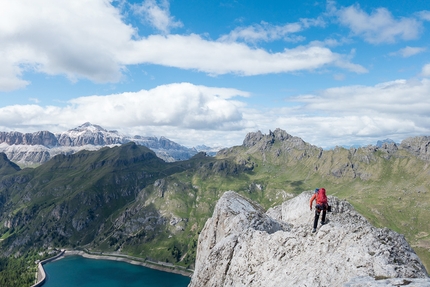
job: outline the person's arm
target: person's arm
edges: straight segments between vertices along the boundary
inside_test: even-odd
[[[312,206],[313,202],[316,198],[316,194],[313,194],[310,200],[310,210],[312,210]]]

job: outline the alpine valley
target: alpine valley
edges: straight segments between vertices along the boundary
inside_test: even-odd
[[[205,226],[215,212],[223,213],[214,207],[227,191],[233,191],[241,198],[233,200],[240,202],[251,200],[259,204],[257,219],[272,224],[264,212],[269,209],[274,218],[281,218],[285,212],[277,208],[284,203],[298,198],[295,204],[287,205],[296,208],[298,216],[303,213],[300,206],[311,215],[308,204],[303,198],[316,187],[325,187],[329,196],[335,196],[338,206],[346,206],[361,218],[358,222],[371,234],[381,234],[386,242],[393,242],[399,232],[413,249],[406,249],[411,262],[421,261],[430,271],[430,137],[424,136],[405,139],[400,144],[385,142],[379,145],[348,149],[340,147],[324,150],[280,129],[263,135],[260,131],[247,134],[242,145],[223,149],[214,156],[195,151],[192,156],[170,160],[162,160],[155,151],[138,140],[108,137],[98,138],[100,145],[110,145],[91,150],[84,149],[77,151],[48,156],[34,168],[23,168],[6,153],[0,154],[0,250],[2,258],[18,258],[32,252],[58,248],[81,250],[86,252],[133,256],[147,262],[170,264],[186,271],[201,269],[205,260],[217,267],[214,257],[196,259],[197,245],[207,257],[209,244],[200,235],[211,238],[207,230],[215,227]],[[68,132],[68,137],[49,133],[38,134],[39,145],[49,148],[62,145],[71,147],[78,142]],[[278,230],[289,232],[295,229],[301,234],[295,241],[310,235],[311,223],[307,231],[304,222],[299,220],[303,226],[284,225],[273,219]],[[358,224],[338,214],[331,220],[350,223],[344,230],[354,233]],[[206,272],[193,276],[194,286],[212,276]],[[15,143],[28,142],[28,136],[15,136]],[[380,232],[372,229],[363,221],[367,221],[373,226],[391,230]],[[417,265],[401,274],[410,274],[409,270],[420,270],[421,277],[425,272]],[[227,236],[235,227],[228,228],[225,222],[223,234]],[[396,247],[400,254],[406,254],[404,249]],[[286,256],[293,261],[302,257]],[[81,129],[98,126],[86,124]],[[379,248],[377,238],[372,248]],[[336,232],[346,235],[338,226]],[[1,133],[0,138],[4,143],[5,133]],[[223,239],[216,237],[212,245]],[[395,261],[398,266],[401,260],[396,257]],[[266,242],[275,242],[279,236]],[[380,274],[398,274],[384,271]],[[373,250],[372,254],[380,254],[378,250]],[[228,273],[213,269],[223,275]],[[395,249],[383,249],[389,253]],[[417,253],[417,261],[411,254]],[[238,265],[232,269],[240,271]],[[330,229],[330,223],[323,228]],[[258,282],[266,282],[260,277]],[[95,141],[85,143],[94,145]],[[218,219],[219,226],[224,224]]]

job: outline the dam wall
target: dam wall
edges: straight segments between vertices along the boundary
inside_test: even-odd
[[[58,254],[50,258],[43,260],[38,263],[38,269],[36,275],[36,283],[30,286],[31,287],[38,287],[42,286],[45,282],[46,278],[46,275],[43,265],[56,259],[62,256],[65,252],[65,250],[60,250],[62,251]]]

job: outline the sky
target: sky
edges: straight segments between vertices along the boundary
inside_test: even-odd
[[[128,135],[162,136],[188,147],[203,145],[214,147],[229,147],[242,144],[247,133],[260,131],[265,134],[278,128],[309,143],[326,149],[336,146],[365,146],[389,138],[399,143],[407,137],[430,136],[430,7],[428,0],[333,1],[249,0],[146,0],[142,1],[122,0],[0,0],[0,131],[36,132],[42,130],[60,133],[88,122]]]

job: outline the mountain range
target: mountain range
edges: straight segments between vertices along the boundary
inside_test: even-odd
[[[383,143],[381,147],[373,146],[346,149],[339,147],[326,151],[280,129],[267,133],[255,132],[247,134],[242,145],[222,149],[213,157],[201,152],[186,160],[167,162],[159,158],[156,153],[145,146],[130,142],[124,144],[104,147],[94,151],[84,150],[71,154],[58,154],[36,168],[21,168],[4,154],[0,158],[0,251],[3,256],[18,256],[30,250],[58,247],[85,250],[89,252],[132,255],[153,262],[161,262],[192,269],[196,267],[196,254],[199,235],[214,211],[216,204],[225,192],[231,190],[258,203],[265,210],[281,205],[286,201],[318,187],[325,187],[328,194],[351,203],[355,210],[377,228],[386,227],[403,235],[426,267],[430,268],[430,137],[424,136],[405,139],[400,143]]]
[[[114,130],[108,131],[98,125],[94,125],[87,122],[80,126],[61,133],[52,133],[48,131],[40,131],[32,133],[8,132],[0,132],[0,152],[4,152],[10,160],[22,166],[36,166],[42,164],[58,154],[70,154],[75,153],[81,150],[97,150],[106,146],[113,146],[131,142],[148,147],[155,152],[157,156],[168,162],[189,159],[200,151],[204,151],[208,154],[215,155],[217,150],[203,145],[195,148],[188,148],[172,141],[162,136],[160,138],[136,135],[132,136],[121,135],[118,131]]]

